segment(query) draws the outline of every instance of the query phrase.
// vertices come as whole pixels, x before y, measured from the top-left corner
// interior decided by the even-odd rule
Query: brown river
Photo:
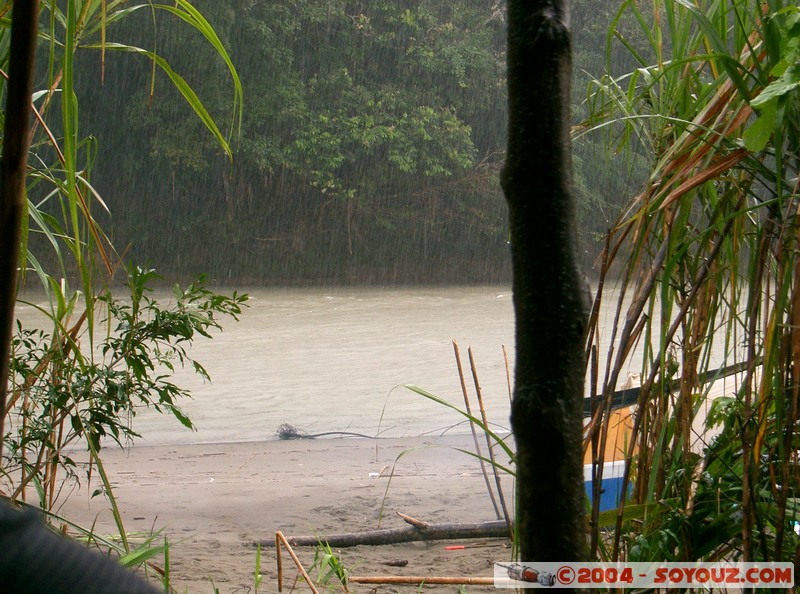
[[[184,428],[174,417],[143,409],[133,418],[133,429],[143,436],[135,443],[156,445],[258,441],[276,439],[279,427],[285,423],[306,434],[346,432],[372,436],[395,437],[469,432],[465,417],[404,387],[415,384],[463,410],[464,402],[452,341],[458,341],[473,414],[479,415],[467,349],[472,348],[489,423],[501,434],[509,429],[509,395],[503,346],[513,371],[514,321],[510,287],[484,287],[286,289],[258,289],[246,291],[251,298],[239,322],[227,321],[222,332],[214,332],[212,340],[199,337],[189,354],[207,369],[213,381],[206,382],[189,370],[179,371],[173,381],[194,395],[180,405],[197,427],[195,432]],[[600,318],[601,370],[611,337],[616,296],[607,299]],[[33,306],[18,302],[17,315],[27,327],[48,328]],[[638,342],[620,376],[620,386],[631,373],[639,372],[644,345]],[[730,391],[734,379],[715,383],[714,395]],[[716,344],[712,366],[724,364],[721,339]],[[44,297],[26,296],[30,302],[46,308]],[[168,302],[171,293],[155,294],[161,303]]]
[[[190,352],[208,371],[213,382],[205,382],[186,370],[174,380],[194,394],[182,407],[198,428],[193,433],[175,419],[146,409],[133,420],[133,428],[144,436],[137,443],[152,445],[252,441],[274,438],[280,425],[287,423],[308,434],[343,431],[375,436],[415,436],[432,433],[469,431],[462,416],[405,388],[403,384],[415,384],[463,408],[463,397],[451,341],[458,341],[473,406],[478,410],[467,358],[467,347],[473,350],[488,417],[500,430],[508,427],[509,403],[503,345],[513,366],[513,309],[509,287],[249,290],[249,307],[238,322],[226,322],[223,332],[213,334],[213,340],[199,339]],[[31,306],[18,304],[18,316],[26,323],[37,319]]]

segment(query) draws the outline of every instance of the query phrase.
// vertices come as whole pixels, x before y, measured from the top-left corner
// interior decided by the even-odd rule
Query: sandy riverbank
[[[128,532],[143,533],[160,528],[172,544],[170,555],[172,582],[178,592],[214,593],[214,585],[221,594],[252,592],[256,553],[253,541],[273,539],[277,529],[287,535],[328,534],[404,526],[396,511],[430,522],[477,522],[497,519],[477,460],[453,448],[475,449],[470,435],[450,435],[442,437],[383,439],[327,439],[155,447],[138,446],[125,451],[107,449],[104,457]],[[507,539],[490,541],[438,542],[340,549],[340,560],[356,575],[492,576],[492,563],[511,558]],[[114,523],[105,498],[88,496],[98,485],[95,479],[69,498],[61,514],[85,526],[95,523],[99,533],[114,533]],[[262,551],[263,592],[277,592],[275,550]],[[414,592],[417,586],[352,586],[351,591]],[[284,557],[285,592],[290,590],[296,572],[289,559]],[[306,566],[310,566],[314,551],[306,548],[297,550]],[[511,507],[512,481],[507,477],[502,483]],[[409,561],[403,568],[385,566],[383,562],[398,559]],[[494,591],[494,587],[469,586],[469,591]],[[456,592],[459,586],[439,586],[436,590]],[[445,545],[466,545],[465,549],[449,551]],[[309,591],[301,583],[295,591]]]

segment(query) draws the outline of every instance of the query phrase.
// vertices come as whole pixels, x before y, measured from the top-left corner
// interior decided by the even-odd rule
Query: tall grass
[[[609,35],[609,43],[620,40],[639,64],[628,74],[593,79],[588,92],[590,115],[579,133],[605,134],[611,150],[636,150],[650,156],[650,174],[643,190],[632,199],[610,232],[599,268],[599,281],[587,343],[587,359],[597,400],[587,445],[593,452],[598,478],[603,472],[598,453],[604,451],[613,394],[625,369],[639,367],[643,381],[627,452],[625,475],[631,498],[620,503],[612,538],[604,538],[598,515],[599,487],[595,489],[592,519],[592,553],[616,560],[680,560],[734,557],[744,560],[794,560],[800,544],[790,522],[798,516],[798,396],[800,386],[800,227],[797,214],[800,113],[798,108],[800,8],[779,0],[656,0],[646,9],[631,0],[622,3]],[[611,298],[607,286],[616,283],[615,319],[610,337],[600,336],[600,305]],[[707,374],[716,367],[738,364],[741,371],[722,395]],[[623,18],[637,23],[647,46],[638,48],[615,32]],[[637,517],[632,521],[625,508],[636,505]],[[641,345],[641,360],[631,359],[636,345]]]
[[[39,23],[40,84],[32,96],[34,116],[28,160],[26,212],[23,221],[19,286],[38,284],[47,296],[47,305],[40,308],[46,327],[35,329],[19,327],[13,345],[10,397],[0,415],[6,420],[5,449],[0,468],[0,492],[11,499],[24,501],[33,487],[39,508],[54,509],[65,477],[76,476],[77,468],[67,448],[81,442],[88,448],[92,464],[87,471],[99,473],[116,520],[124,559],[135,562],[147,556],[131,548],[101,457],[102,438],[122,443],[137,436],[129,422],[139,407],[148,406],[172,414],[183,424],[192,427],[177,401],[188,393],[169,381],[175,365],[189,365],[205,377],[205,370],[188,356],[188,343],[220,326],[220,315],[238,316],[246,296],[225,297],[206,290],[202,280],[185,288],[175,288],[171,305],[158,304],[149,294],[155,273],[126,263],[97,222],[96,213],[107,208],[99,190],[91,184],[92,165],[103,150],[81,127],[80,98],[75,88],[76,55],[80,52],[95,52],[101,70],[110,52],[133,52],[153,62],[153,82],[157,68],[166,74],[227,155],[231,156],[230,140],[238,131],[242,115],[242,86],[230,58],[210,24],[188,0],[137,3],[124,0],[43,0]],[[232,73],[231,114],[227,131],[223,133],[194,90],[154,51],[113,41],[114,25],[140,9],[171,19],[174,26],[189,26],[211,44]],[[11,0],[0,1],[0,64],[8,62]],[[120,270],[127,278],[127,294],[120,300],[111,296],[111,280]],[[0,94],[5,92],[5,79],[0,77]],[[100,339],[94,333],[106,324]],[[36,235],[44,241],[30,241]]]

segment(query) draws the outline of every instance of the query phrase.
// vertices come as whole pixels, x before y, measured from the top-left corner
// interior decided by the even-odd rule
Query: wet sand
[[[104,461],[128,531],[137,537],[161,529],[170,542],[170,580],[177,592],[226,594],[252,592],[256,559],[255,541],[273,540],[278,529],[288,536],[329,534],[405,526],[396,511],[432,523],[491,521],[497,518],[477,459],[455,449],[475,450],[471,435],[378,439],[347,438],[150,447],[138,445],[128,450],[104,449]],[[512,558],[507,538],[475,541],[427,542],[337,549],[337,555],[353,575],[492,576],[492,563]],[[84,480],[79,491],[72,494],[61,511],[63,515],[102,534],[114,534],[114,521],[105,497],[88,497],[100,485],[95,473],[90,485]],[[263,577],[261,592],[278,592],[275,548],[262,549],[261,573]],[[351,592],[415,592],[418,586],[379,586],[351,584]],[[290,559],[284,554],[284,591],[291,591],[297,573]],[[314,548],[296,549],[307,569],[314,559]],[[511,478],[502,480],[509,508],[513,508]],[[459,586],[425,586],[427,590],[457,592]],[[403,567],[391,567],[382,563],[399,559],[409,562]],[[494,591],[492,586],[470,586],[469,591]],[[310,591],[300,582],[294,586],[298,592]],[[465,545],[461,550],[446,550],[447,545]]]

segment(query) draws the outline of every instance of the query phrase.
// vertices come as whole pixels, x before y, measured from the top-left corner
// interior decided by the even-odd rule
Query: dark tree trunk
[[[511,421],[517,446],[517,523],[522,562],[585,560],[586,543],[582,459],[583,339],[586,317],[583,283],[577,269],[573,245],[573,226],[569,124],[570,46],[568,28],[568,8],[564,0],[508,0],[508,64],[509,134],[507,158],[501,180],[509,208],[516,332],[516,360]]]
[[[27,154],[29,143],[32,83],[38,11],[38,0],[17,1],[13,4],[9,66],[2,159],[0,166],[0,449],[1,453],[10,357],[10,344],[13,321],[17,271],[19,260],[20,227],[24,208]]]

